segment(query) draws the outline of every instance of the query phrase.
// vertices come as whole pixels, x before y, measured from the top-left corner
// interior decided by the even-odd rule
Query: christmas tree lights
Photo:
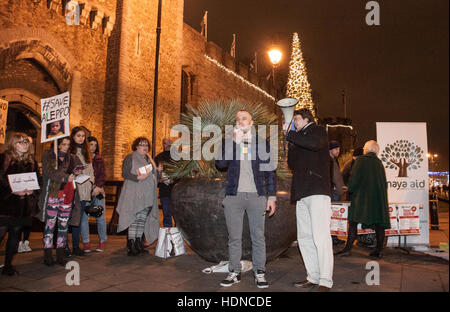
[[[307,73],[305,61],[304,61],[299,38],[297,33],[294,33],[293,37],[291,58],[289,65],[289,74],[288,79],[286,96],[289,97],[298,99],[298,103],[295,109],[307,108],[310,109],[314,117],[316,117],[315,114],[314,105],[311,94],[311,90],[310,85],[307,78]]]

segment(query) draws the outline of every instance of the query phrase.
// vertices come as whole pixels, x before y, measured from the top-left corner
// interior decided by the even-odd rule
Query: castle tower
[[[134,139],[140,136],[145,136],[152,142],[153,105],[157,19],[158,9],[158,0],[141,1],[135,0],[117,0],[117,10],[116,27],[111,36],[111,41],[108,49],[111,56],[108,62],[107,80],[110,84],[106,89],[107,97],[105,101],[104,124],[104,135],[109,137],[104,147],[109,157],[114,158],[109,160],[114,165],[107,174],[108,178],[120,179],[122,162],[125,156],[131,152],[131,145]],[[179,114],[181,82],[181,56],[184,0],[162,0],[161,37],[159,66],[156,138],[156,151],[161,151],[161,140],[169,134],[169,126],[177,122]]]

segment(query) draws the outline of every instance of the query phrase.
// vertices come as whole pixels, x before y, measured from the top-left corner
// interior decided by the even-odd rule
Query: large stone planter
[[[172,192],[172,212],[177,226],[182,232],[187,242],[196,253],[208,261],[216,263],[223,260],[228,260],[228,234],[223,210],[222,201],[225,196],[225,179],[196,179],[186,178],[177,183]],[[275,215],[271,217],[266,217],[265,232],[267,261],[273,260],[289,247],[296,238],[296,224],[295,205],[290,203],[289,198],[290,181],[277,180],[277,210]],[[251,260],[251,242],[247,218],[245,214],[243,233],[243,247],[242,260]]]

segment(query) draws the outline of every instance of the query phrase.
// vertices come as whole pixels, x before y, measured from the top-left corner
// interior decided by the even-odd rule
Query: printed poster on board
[[[347,236],[347,226],[348,208],[349,204],[333,204],[331,205],[332,213],[330,225],[331,236],[332,235]]]
[[[59,95],[54,96],[49,98],[41,99],[41,143],[55,140],[60,138],[65,137],[70,135],[69,122],[70,98],[69,92],[66,92]]]
[[[397,206],[398,210],[399,230],[401,235],[420,235],[420,219],[419,214],[420,210],[418,204],[403,204]]]
[[[385,232],[386,236],[399,235],[398,221],[397,219],[398,215],[397,211],[398,212],[397,206],[392,204],[389,204],[389,214],[391,227],[390,229],[386,229]]]

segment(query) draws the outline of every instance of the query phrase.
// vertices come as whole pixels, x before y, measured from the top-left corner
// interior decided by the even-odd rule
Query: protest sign
[[[412,235],[410,234],[416,235],[420,234],[420,217],[419,213],[420,209],[418,204],[402,204],[397,206],[398,208],[398,213],[399,227],[400,235]]]
[[[18,192],[26,190],[36,190],[40,189],[37,177],[36,172],[30,172],[28,173],[14,174],[8,175],[8,179],[12,192]]]
[[[69,128],[69,120],[70,98],[69,92],[66,92],[59,95],[44,99],[41,99],[41,143],[55,140],[59,138],[65,137],[70,135]]]
[[[348,209],[349,203],[343,203],[341,204],[333,204],[331,205],[332,213],[330,225],[331,236],[332,235],[347,236],[347,223]]]
[[[397,218],[398,214],[397,212],[398,210],[396,205],[390,204],[389,205],[389,210],[390,222],[391,226],[390,229],[386,229],[385,232],[386,236],[395,235],[399,235],[398,221]]]

